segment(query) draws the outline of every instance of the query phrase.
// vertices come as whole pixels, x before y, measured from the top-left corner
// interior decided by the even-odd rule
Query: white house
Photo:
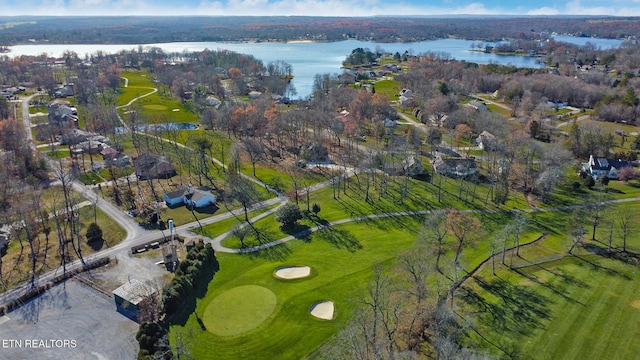
[[[619,171],[623,168],[632,166],[628,161],[594,157],[595,156],[591,155],[588,163],[583,163],[583,169],[586,173],[590,175],[595,179],[597,179],[603,176],[606,176],[611,179],[617,179]]]
[[[475,140],[475,142],[481,150],[493,151],[496,150],[501,150],[502,146],[496,137],[492,134],[484,130]]]
[[[184,196],[184,203],[190,208],[200,208],[208,206],[215,203],[216,199],[215,195],[211,193],[209,189],[205,187],[199,188],[191,188]]]
[[[188,186],[182,187],[174,191],[164,194],[165,203],[169,206],[178,206],[184,204],[190,208],[199,208],[208,206],[214,204],[217,199],[215,195],[211,193],[209,188],[205,187],[194,188],[194,187],[190,185]]]

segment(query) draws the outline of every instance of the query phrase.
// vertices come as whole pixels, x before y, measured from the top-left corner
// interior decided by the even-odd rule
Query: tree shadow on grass
[[[312,233],[311,228],[307,225],[297,223],[293,225],[285,227],[282,226],[280,227],[281,231],[289,235],[291,235],[298,239],[308,242],[311,240],[310,235]]]
[[[363,246],[356,237],[348,232],[348,231],[331,227],[325,227],[316,232],[316,236],[318,239],[326,241],[332,245],[339,249],[345,249],[352,253],[362,248]]]
[[[262,228],[252,227],[258,244],[261,248],[258,251],[246,252],[250,258],[260,258],[272,261],[284,261],[291,255],[292,251],[286,243],[272,244],[278,240],[279,235],[267,228]]]
[[[206,214],[211,215],[215,214],[219,209],[219,208],[216,204],[212,204],[207,206],[198,208],[195,209],[195,212],[202,214]]]
[[[583,247],[588,251],[593,254],[599,255],[603,257],[618,261],[623,263],[629,265],[637,266],[640,262],[640,255],[632,252],[619,250],[614,248],[610,249],[606,246],[602,246],[598,244],[599,242],[594,243],[586,243]],[[617,274],[625,276],[619,273]]]
[[[544,266],[546,263],[536,263],[529,260],[521,256],[518,257],[530,265],[523,266],[515,268],[515,267],[510,268],[515,271],[519,274],[528,278],[528,279],[538,283],[540,283],[537,277],[534,276],[529,273],[528,269],[538,270],[542,270],[552,275],[561,279],[562,283],[569,285],[583,287],[588,287],[589,285],[581,280],[564,272],[560,269],[551,270]],[[548,284],[545,284],[546,287]]]
[[[292,251],[289,246],[285,243],[279,244],[262,248],[260,250],[248,253],[250,258],[259,258],[274,262],[283,261],[287,259],[292,253]]]
[[[476,313],[482,322],[494,329],[502,329],[502,332],[507,332],[523,336],[531,335],[533,331],[544,327],[543,321],[550,318],[549,304],[551,300],[536,292],[531,287],[516,285],[499,278],[486,281],[479,277],[475,276],[473,278],[478,285],[490,295],[496,297],[499,301],[493,302],[488,300],[467,286],[463,286],[460,293],[462,300],[476,309]]]
[[[347,216],[352,219],[361,218],[356,221],[367,221],[370,225],[375,226],[379,229],[384,231],[393,228],[408,228],[414,225],[412,222],[414,221],[412,216],[406,215],[393,215],[370,219],[366,217],[373,214],[379,214],[397,213],[397,204],[392,204],[389,199],[385,198],[379,200],[369,201],[370,211],[366,212],[362,209],[340,199],[335,200],[342,205],[345,213],[349,215]]]
[[[101,238],[96,240],[90,241],[87,242],[88,246],[94,251],[99,251],[103,247],[105,243],[104,239]]]
[[[573,253],[573,257],[581,261],[578,265],[584,265],[588,266],[593,270],[604,272],[606,274],[612,276],[618,276],[628,280],[632,279],[627,275],[618,271],[602,265],[596,261],[592,261],[588,256],[582,256],[574,254]],[[617,260],[621,260],[621,258],[617,258],[611,257]],[[598,254],[604,256],[606,254]],[[616,255],[611,254],[612,257]]]

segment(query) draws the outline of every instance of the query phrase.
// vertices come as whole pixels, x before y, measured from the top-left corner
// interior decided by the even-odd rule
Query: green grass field
[[[633,340],[640,330],[640,325],[637,320],[640,315],[640,291],[637,266],[617,260],[594,255],[581,255],[518,268],[514,271],[502,270],[494,277],[488,267],[476,279],[468,281],[470,292],[460,291],[458,296],[470,302],[471,294],[479,295],[483,299],[470,306],[465,300],[460,300],[466,313],[475,313],[479,324],[477,329],[488,341],[483,340],[477,336],[472,336],[472,342],[489,349],[498,356],[504,356],[511,351],[520,354],[520,358],[533,359],[635,359],[640,349],[640,343]],[[488,315],[489,309],[500,315]]]
[[[362,223],[345,225],[328,230],[324,237],[318,237],[309,242],[299,240],[275,247],[256,254],[239,255],[217,254],[221,270],[210,284],[208,293],[199,303],[195,313],[206,322],[207,310],[215,299],[231,290],[250,285],[263,287],[273,292],[277,300],[274,311],[258,326],[241,334],[230,336],[218,336],[215,329],[202,330],[197,321],[196,316],[192,314],[184,327],[193,330],[192,354],[199,359],[298,359],[316,349],[346,323],[353,306],[349,300],[355,293],[355,289],[366,283],[371,275],[371,268],[374,264],[387,262],[393,259],[399,251],[412,245],[417,234],[405,226],[391,226],[380,229]],[[296,280],[284,280],[275,278],[273,274],[277,268],[292,265],[303,265],[312,267],[312,277]],[[332,300],[336,308],[334,321],[325,321],[314,318],[310,313],[311,306],[319,301]],[[251,310],[237,305],[234,310],[241,313]],[[214,343],[215,351],[210,350]]]
[[[121,75],[128,79],[128,86],[124,88],[124,83],[120,89],[121,93],[118,96],[117,105],[122,106],[127,104],[137,97],[144,96],[134,103],[131,107],[127,107],[126,110],[137,109],[142,109],[148,123],[189,122],[198,123],[198,119],[195,113],[186,108],[184,104],[174,97],[167,96],[163,96],[160,91],[151,93],[157,86],[151,78],[150,74],[143,72],[126,72]],[[121,109],[121,114],[126,121],[127,115],[123,113],[125,110]]]
[[[640,323],[636,320],[640,314],[640,295],[638,258],[621,253],[622,241],[618,232],[614,233],[613,245],[614,253],[608,255],[605,251],[608,246],[608,226],[600,225],[596,234],[597,241],[587,240],[585,247],[578,247],[574,252],[575,256],[566,255],[571,241],[564,232],[553,234],[539,243],[521,248],[521,258],[507,253],[506,264],[513,262],[513,270],[501,265],[500,258],[496,259],[497,275],[492,275],[490,262],[459,290],[456,303],[460,312],[469,316],[468,321],[474,324],[474,331],[469,331],[471,344],[488,350],[496,356],[506,357],[510,354],[525,359],[635,359],[640,349],[640,344],[633,340],[640,330]],[[612,208],[606,221],[617,218],[617,214],[640,211],[640,205],[635,202],[618,204]],[[632,221],[632,234],[627,247],[631,251],[637,253],[640,249],[637,233],[640,229],[639,218]],[[591,239],[590,231],[584,238]]]

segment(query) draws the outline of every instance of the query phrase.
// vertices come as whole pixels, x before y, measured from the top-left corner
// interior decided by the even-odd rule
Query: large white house
[[[602,178],[600,177],[606,176],[611,179],[617,179],[620,170],[626,167],[630,167],[631,165],[628,161],[622,160],[616,160],[612,159],[595,157],[591,155],[588,163],[583,163],[583,171],[590,175],[595,179]]]
[[[168,193],[164,193],[164,197],[165,203],[169,206],[178,206],[183,204],[191,208],[200,208],[208,206],[215,203],[217,199],[215,195],[211,193],[209,187],[203,187],[195,188],[190,185]]]

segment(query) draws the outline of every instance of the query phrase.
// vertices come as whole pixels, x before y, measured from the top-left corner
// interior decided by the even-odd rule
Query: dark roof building
[[[160,178],[169,178],[176,175],[175,167],[163,156],[159,156],[148,154],[142,154],[133,160],[135,172],[138,179],[142,180]]]
[[[473,175],[477,173],[477,167],[475,159],[469,158],[444,158],[438,154],[435,158],[432,163],[434,169],[436,173],[443,175],[455,177],[465,177]]]

